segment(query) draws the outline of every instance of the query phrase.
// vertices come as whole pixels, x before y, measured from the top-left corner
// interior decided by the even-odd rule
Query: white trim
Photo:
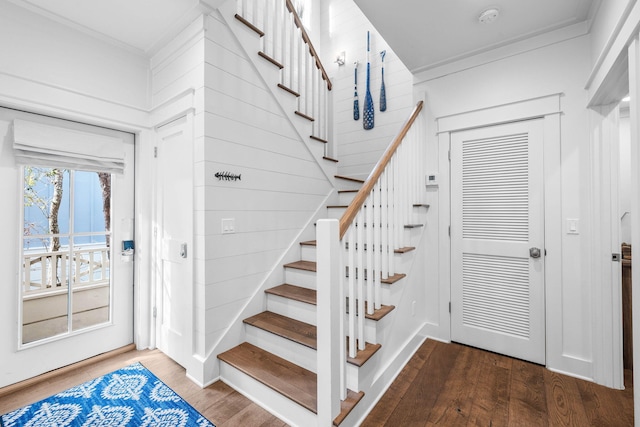
[[[569,40],[587,35],[591,27],[591,22],[583,21],[572,25],[519,40],[511,40],[506,44],[495,45],[483,48],[479,50],[423,67],[411,70],[414,75],[414,85],[460,72],[543,48]]]
[[[561,93],[549,95],[516,102],[484,108],[437,118],[437,133],[457,131],[486,126],[541,117],[552,114],[556,114],[561,112],[560,101]]]
[[[611,85],[612,79],[615,80],[612,76],[612,71],[620,68],[621,60],[623,65],[626,64],[627,53],[626,48],[638,32],[640,25],[640,3],[636,3],[634,0],[629,3],[634,5],[630,11],[628,7],[619,21],[625,23],[616,27],[603,52],[598,59],[595,68],[593,69],[585,87],[588,91],[588,106],[613,102],[607,92]]]

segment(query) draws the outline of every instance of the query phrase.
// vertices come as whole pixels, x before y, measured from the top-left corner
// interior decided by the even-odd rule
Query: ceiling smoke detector
[[[488,24],[493,22],[498,19],[499,15],[499,9],[495,8],[491,8],[484,11],[479,15],[478,20],[480,23],[484,24]]]

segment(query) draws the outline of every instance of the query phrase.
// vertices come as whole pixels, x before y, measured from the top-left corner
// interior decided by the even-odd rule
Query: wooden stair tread
[[[406,277],[406,274],[402,273],[396,273],[392,275],[391,275],[387,278],[385,278],[381,279],[381,283],[386,284],[393,284]],[[345,277],[349,278],[349,266],[345,266]],[[366,282],[368,279],[367,275],[367,271],[365,268],[364,273],[364,277]],[[356,278],[358,277],[356,274]]]
[[[317,413],[317,375],[314,373],[246,342],[218,355],[218,359],[230,365],[253,378],[257,381],[272,389],[314,413]],[[355,392],[348,390],[346,399],[341,402],[341,412],[334,421],[334,425],[338,425],[342,422],[364,395],[364,392]]]
[[[266,311],[247,318],[242,322],[266,331],[313,349],[317,351],[317,327],[313,325],[272,312]],[[357,351],[356,357],[352,358],[347,355],[347,362],[356,366],[361,367],[365,363],[381,348],[381,344],[374,344],[365,342],[365,349]]]
[[[339,160],[326,156],[323,156],[323,159],[329,161],[336,163],[340,162],[339,161]]]
[[[261,37],[262,37],[266,34],[265,33],[252,24],[247,20],[238,14],[235,14],[235,18],[239,21],[246,25],[249,28],[255,32]]]
[[[288,284],[284,284],[265,290],[266,293],[313,305],[317,305],[317,295],[316,290],[306,288],[294,285]]]
[[[349,190],[338,190],[338,193],[355,193],[359,192],[359,190],[353,189]]]
[[[283,284],[272,288],[265,290],[266,293],[301,302],[313,305],[317,305],[317,294],[315,290],[289,284]],[[382,305],[380,309],[376,309],[373,314],[365,314],[366,318],[371,320],[378,321],[385,317],[388,314],[396,308],[392,305]],[[365,301],[365,312],[367,305]]]
[[[321,143],[328,144],[328,140],[312,135],[310,135],[310,139],[314,140]]]
[[[317,376],[312,372],[251,344],[246,342],[218,355],[218,359],[230,365],[314,413],[317,413]]]
[[[266,60],[280,69],[284,69],[284,65],[279,62],[265,53],[259,50],[258,55],[261,57]]]
[[[317,328],[313,325],[275,313],[266,311],[250,317],[242,321],[245,323],[298,343],[313,349],[317,349]]]
[[[300,95],[299,93],[288,87],[280,83],[277,86],[287,92],[295,96],[295,97],[299,97]]]
[[[368,303],[369,302],[365,301],[365,318],[370,320],[379,321],[396,308],[392,305],[387,306],[383,305],[382,304],[380,309],[374,309],[374,314],[368,314],[367,310],[368,308]],[[346,298],[346,309],[345,311],[348,315],[349,311],[348,309],[349,307],[349,298]],[[356,312],[356,316],[360,315]],[[356,310],[357,308],[357,302],[356,304]]]
[[[402,247],[404,248],[399,248],[394,250],[395,253],[400,253],[402,254],[410,252],[416,249],[415,247]]]
[[[308,115],[296,110],[295,113],[297,115],[309,121],[314,122],[315,120],[314,118]]]
[[[403,226],[405,227],[403,228],[408,229],[419,228],[424,226],[424,224],[407,224]]]
[[[363,183],[366,181],[356,178],[355,178],[339,175],[335,175],[334,177],[336,178],[359,183]]]
[[[328,204],[327,209],[344,209],[348,208],[348,205],[329,205]]]
[[[413,207],[423,207],[428,208],[431,206],[428,204],[414,204]]]
[[[308,271],[316,272],[317,270],[317,266],[316,262],[310,261],[301,260],[291,263],[285,264],[284,267],[286,268],[290,268]]]
[[[366,342],[364,350],[357,350],[356,357],[352,358],[347,355],[347,362],[358,367],[362,366],[381,348],[381,344],[373,344]],[[348,338],[347,340],[347,353],[348,351]]]
[[[388,277],[387,279],[383,279],[382,278],[381,283],[388,284],[393,284],[407,276],[403,273],[397,273],[393,275]]]
[[[306,241],[300,242],[300,245],[303,246],[317,246],[317,244],[316,240],[309,240],[311,241]]]

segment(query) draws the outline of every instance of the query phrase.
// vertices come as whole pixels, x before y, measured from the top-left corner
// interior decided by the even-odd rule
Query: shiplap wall
[[[171,100],[190,89],[194,90],[195,108],[194,157],[195,199],[194,213],[195,223],[194,343],[196,355],[203,356],[209,353],[265,279],[277,266],[277,262],[331,190],[330,184],[280,108],[222,18],[215,13],[196,22],[166,49],[159,53],[153,75],[153,104],[158,105]],[[222,234],[222,219],[235,219],[235,234]],[[218,180],[215,172],[229,172],[242,175],[239,181]]]
[[[338,169],[340,174],[366,178],[384,151],[409,115],[414,105],[412,75],[386,43],[352,0],[322,0],[320,6],[322,31],[321,56],[333,83],[334,116],[334,133],[337,144]],[[363,130],[362,111],[365,97],[366,71],[366,39],[367,31],[371,31],[371,93],[374,101],[375,113],[375,127],[370,130]],[[353,117],[354,83],[354,61],[359,61],[358,72],[358,90],[360,110],[360,119],[356,122]],[[381,62],[381,50],[386,50],[384,65],[387,108],[386,112],[380,112]],[[346,52],[346,62],[344,66],[339,66],[334,62],[338,53]]]
[[[203,185],[204,203],[197,212],[197,222],[203,223],[203,242],[206,259],[206,273],[204,278],[206,311],[205,318],[207,351],[213,347],[237,314],[274,268],[283,269],[276,263],[331,190],[330,184],[272,95],[221,17],[213,13],[206,20],[205,111],[204,123],[205,131],[204,152],[202,157],[204,176],[197,176],[197,185]],[[220,221],[224,218],[235,218],[235,234],[222,234]],[[242,176],[241,181],[220,181],[213,175],[220,171],[229,171]]]

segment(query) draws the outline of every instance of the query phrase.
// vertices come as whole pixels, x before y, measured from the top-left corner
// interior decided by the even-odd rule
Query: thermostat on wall
[[[425,184],[427,188],[429,188],[438,187],[439,181],[438,173],[430,173],[425,176]]]

